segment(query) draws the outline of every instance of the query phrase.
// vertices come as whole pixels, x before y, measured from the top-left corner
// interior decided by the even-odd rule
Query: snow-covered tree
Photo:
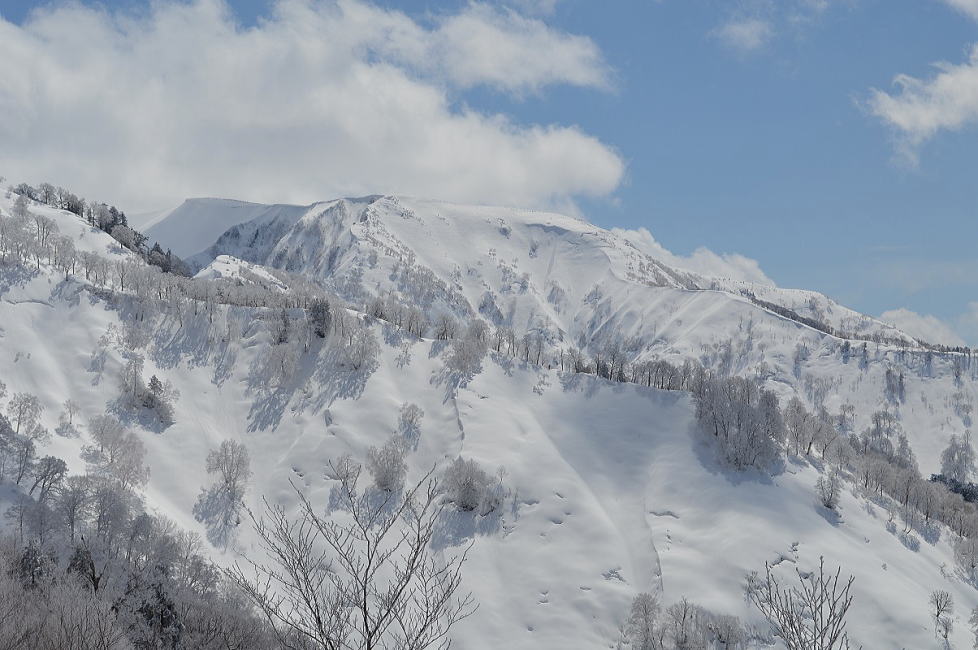
[[[978,545],[978,538],[974,537],[963,537],[955,543],[954,550],[956,559],[958,563],[968,576],[973,579],[978,577]],[[975,532],[970,531],[972,535]]]
[[[818,479],[816,483],[816,491],[819,502],[825,507],[831,510],[837,509],[841,491],[841,480],[837,472],[832,471],[826,474],[822,474]]]
[[[12,208],[12,214],[15,218],[24,219],[28,218],[30,216],[28,199],[25,195],[19,194]]]
[[[41,504],[46,504],[53,491],[57,489],[67,474],[67,465],[63,459],[52,456],[45,456],[36,462],[32,472],[34,481],[29,490],[29,495],[34,495],[35,491],[38,491],[37,501]]]
[[[753,381],[738,377],[707,379],[697,386],[694,395],[696,399],[696,415],[702,430],[716,441],[721,460],[735,468],[743,470],[749,468],[768,469],[777,457],[779,440],[783,433],[780,427],[780,417],[773,413],[777,402],[775,396],[765,397],[766,391],[761,391]]]
[[[975,452],[972,445],[970,431],[962,435],[952,434],[949,441],[948,445],[941,454],[941,473],[946,477],[964,484],[975,474],[976,468]]]
[[[252,474],[250,467],[250,454],[244,444],[233,440],[224,440],[219,447],[209,452],[206,459],[206,469],[209,474],[214,475],[217,483],[230,497],[232,501],[240,501],[246,489]]]
[[[458,324],[455,318],[448,313],[442,312],[435,319],[434,327],[436,340],[449,340],[454,338],[458,328]]]
[[[14,428],[14,433],[19,434],[23,432],[29,432],[39,423],[39,419],[43,409],[37,396],[23,392],[12,394],[7,408],[10,421]]]
[[[327,337],[331,331],[332,319],[332,309],[329,301],[323,298],[320,298],[313,301],[310,305],[308,311],[308,318],[311,326],[316,336],[323,338]]]
[[[353,330],[349,344],[345,346],[346,360],[354,370],[372,366],[375,362],[380,352],[380,346],[378,340],[370,328],[360,323]]]
[[[645,592],[637,595],[632,601],[625,627],[625,631],[632,650],[662,650],[665,646],[665,627],[659,622],[660,606],[657,597],[649,592]]]
[[[463,376],[470,376],[478,371],[488,351],[488,340],[487,329],[483,321],[477,320],[462,335],[452,341],[450,353],[447,362],[449,368]]]
[[[108,414],[92,418],[88,428],[94,444],[84,446],[83,455],[91,472],[96,475],[115,479],[125,488],[143,486],[149,479],[149,468],[144,465],[146,452],[145,447],[135,434],[129,431],[117,420]]]
[[[487,515],[501,505],[502,475],[496,481],[473,459],[466,460],[458,456],[446,470],[443,479],[443,484],[447,498],[463,511],[473,511],[478,510],[480,514]]]
[[[418,405],[411,403],[403,403],[399,411],[397,427],[397,431],[403,438],[405,442],[409,447],[416,448],[419,442],[421,434],[421,423],[425,412]]]
[[[373,479],[375,487],[386,492],[392,492],[402,489],[407,470],[405,459],[405,451],[402,443],[399,439],[391,437],[381,448],[371,447],[367,453],[367,468]]]

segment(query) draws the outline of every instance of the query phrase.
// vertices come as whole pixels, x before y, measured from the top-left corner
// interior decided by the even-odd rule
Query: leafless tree
[[[206,459],[206,467],[208,474],[216,475],[218,486],[226,492],[230,500],[235,503],[240,501],[252,473],[250,469],[250,456],[245,444],[231,440],[224,440],[218,448],[210,451]]]
[[[949,592],[942,590],[935,590],[930,594],[929,603],[932,608],[935,619],[940,619],[944,614],[953,612],[954,606],[953,596]]]
[[[245,568],[238,564],[228,574],[254,602],[276,631],[280,644],[285,648],[335,650],[398,648],[403,650],[446,649],[450,643],[449,633],[452,627],[477,609],[471,594],[460,595],[461,571],[468,549],[440,560],[431,545],[437,522],[444,506],[433,470],[401,493],[358,488],[361,466],[347,462],[340,467],[331,465],[332,474],[339,482],[334,495],[340,506],[322,515],[294,484],[300,503],[300,517],[291,520],[284,507],[266,502],[263,518],[250,514],[269,564],[249,559]]]
[[[945,640],[953,628],[953,622],[950,616],[954,613],[954,600],[952,595],[948,592],[944,590],[935,590],[930,594],[929,601],[934,619],[936,632],[941,635]]]
[[[850,591],[855,578],[850,576],[847,581],[840,581],[841,567],[833,574],[826,572],[824,558],[820,557],[819,570],[807,575],[796,569],[799,582],[798,586],[784,587],[772,573],[770,564],[766,564],[766,575],[763,579],[755,573],[748,575],[746,591],[748,599],[757,607],[773,627],[775,634],[783,639],[788,650],[841,650],[850,648],[845,618],[853,599]]]

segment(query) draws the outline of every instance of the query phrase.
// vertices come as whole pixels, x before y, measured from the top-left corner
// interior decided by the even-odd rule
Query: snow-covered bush
[[[374,484],[378,489],[388,492],[395,492],[403,487],[407,469],[404,457],[405,453],[402,443],[396,438],[392,438],[380,448],[372,447],[367,452],[367,468],[373,479]]]
[[[442,482],[447,498],[463,511],[477,511],[481,515],[487,515],[500,507],[507,494],[503,483],[504,471],[500,470],[495,478],[489,474],[473,459],[466,460],[458,456],[446,470]]]

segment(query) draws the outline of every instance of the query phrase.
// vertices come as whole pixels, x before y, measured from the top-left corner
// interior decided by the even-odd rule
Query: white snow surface
[[[302,213],[307,208],[291,205],[266,205],[223,199],[200,198],[187,200],[178,207],[154,215],[140,226],[151,241],[159,241],[164,248],[169,248],[179,257],[184,258],[202,251],[229,228],[240,223],[271,215],[282,216]]]
[[[691,397],[531,366],[491,354],[469,384],[456,388],[445,375],[443,344],[408,339],[386,324],[373,325],[383,344],[377,368],[366,374],[341,367],[332,349],[315,339],[290,383],[272,390],[255,371],[270,342],[250,311],[240,310],[242,338],[225,344],[203,319],[179,326],[169,320],[151,332],[145,372],[172,381],[180,391],[175,424],[161,432],[132,423],[149,450],[151,478],[144,494],[148,507],[205,536],[191,509],[207,478],[203,458],[225,438],[246,443],[256,471],[247,500],[256,509],[262,496],[295,509],[290,480],[324,505],[331,483],[323,476],[326,462],[348,452],[357,459],[395,433],[399,406],[409,401],[424,409],[420,441],[408,460],[414,477],[461,454],[491,469],[503,466],[510,495],[500,513],[486,517],[458,513],[447,519],[438,543],[448,550],[475,541],[463,579],[480,604],[479,612],[455,629],[455,647],[466,649],[610,648],[631,598],[640,591],[656,590],[668,604],[684,596],[711,609],[760,622],[743,598],[743,576],[769,562],[810,571],[820,557],[856,576],[850,633],[864,648],[940,648],[927,614],[927,596],[933,589],[948,589],[958,603],[953,648],[971,647],[965,613],[978,603],[975,590],[956,570],[946,530],[928,538],[901,534],[902,523],[848,486],[838,519],[815,504],[817,466],[792,462],[776,477],[733,473],[717,466],[695,429]],[[871,344],[868,368],[839,360],[839,340],[754,306],[722,282],[703,288],[704,279],[667,268],[581,220],[545,213],[462,206],[386,197],[265,212],[225,233],[196,263],[223,277],[260,272],[260,263],[317,277],[349,295],[400,287],[390,278],[396,264],[424,265],[446,286],[426,307],[476,313],[484,293],[492,293],[503,322],[538,328],[566,341],[611,331],[642,338],[635,355],[710,361],[707,349],[730,341],[732,372],[760,376],[784,397],[797,393],[811,405],[806,382],[825,383],[829,410],[846,401],[856,404],[860,429],[883,402],[882,373],[889,366],[907,372],[907,402],[898,409],[925,476],[936,469],[937,456],[951,434],[966,428],[948,400],[955,391],[975,400],[974,377],[955,387],[950,356],[939,356],[925,369],[924,354]],[[45,405],[44,424],[54,430],[61,402],[70,397],[83,405],[82,422],[105,411],[117,395],[121,356],[97,342],[110,325],[119,326],[126,307],[95,297],[81,281],[47,273],[21,274],[0,266],[0,374],[11,392],[35,392]],[[66,213],[49,211],[78,245],[108,253],[119,249],[108,237]],[[54,438],[45,452],[62,456],[76,473],[85,470],[78,454],[88,435]],[[256,550],[254,535],[242,526],[236,547],[212,551],[223,565]],[[882,325],[827,301],[837,321],[855,317],[868,330]],[[819,294],[772,289],[767,293],[799,305]],[[799,341],[809,345],[811,353],[796,374],[792,356]],[[518,286],[521,273],[530,274],[526,290]],[[9,214],[11,201],[0,198],[0,209]]]
[[[288,286],[283,281],[276,277],[265,267],[249,263],[227,255],[220,255],[204,268],[197,272],[194,277],[200,279],[228,279],[244,284],[256,284],[283,292],[288,290]]]

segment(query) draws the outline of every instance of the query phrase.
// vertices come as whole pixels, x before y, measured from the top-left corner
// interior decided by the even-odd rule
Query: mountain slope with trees
[[[329,524],[354,525],[359,512],[409,512],[391,526],[428,521],[413,503],[438,510],[430,528],[418,526],[419,567],[461,567],[418,593],[446,593],[462,605],[447,635],[463,648],[766,647],[806,636],[804,616],[774,631],[763,615],[774,607],[764,566],[784,589],[820,567],[854,577],[846,630],[858,648],[969,646],[978,554],[975,507],[963,497],[976,470],[967,436],[975,381],[967,352],[929,349],[898,333],[876,343],[828,333],[691,274],[666,268],[579,220],[537,213],[461,207],[378,197],[327,203],[288,216],[267,214],[222,234],[206,255],[190,258],[196,278],[163,270],[76,214],[31,202],[19,217],[14,193],[0,197],[0,410],[4,414],[2,495],[10,512],[5,561],[20,568],[5,593],[74,584],[80,568],[107,567],[109,593],[125,594],[118,612],[93,598],[92,580],[45,602],[88,602],[113,631],[115,648],[131,643],[195,644],[210,625],[267,646],[267,639],[317,638],[301,608],[274,600],[289,579],[263,601],[251,562],[275,571],[273,543],[312,525],[329,541]],[[343,619],[356,569],[342,580],[313,562],[303,566],[330,582],[316,594],[354,648],[371,628],[390,641],[419,628],[415,614],[382,629],[382,598],[371,590],[362,617]],[[432,501],[403,499],[431,478],[438,482]],[[183,531],[199,534],[191,554],[157,550],[178,548]],[[219,580],[181,581],[212,561]],[[368,582],[372,589],[398,584],[381,571]],[[76,499],[99,506],[66,519]],[[98,256],[86,262],[55,238]],[[88,563],[80,537],[98,542]],[[646,282],[626,277],[644,263]],[[432,573],[417,567],[406,583]],[[107,509],[116,494],[128,505]],[[153,574],[154,562],[174,571]]]

